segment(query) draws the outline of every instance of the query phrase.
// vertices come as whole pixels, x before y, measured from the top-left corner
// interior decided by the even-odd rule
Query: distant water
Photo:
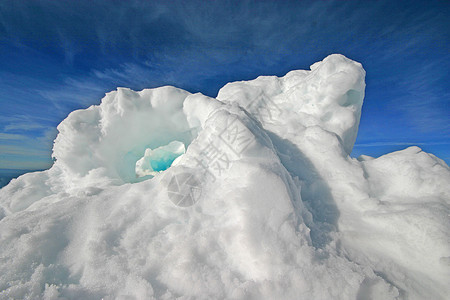
[[[0,169],[0,188],[1,188],[7,185],[11,180],[11,179],[16,178],[23,174],[31,172],[40,171],[42,170],[29,170],[9,169]]]

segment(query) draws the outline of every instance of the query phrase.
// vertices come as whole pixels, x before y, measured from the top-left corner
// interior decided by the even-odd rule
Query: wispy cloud
[[[24,130],[29,131],[27,130],[41,129],[46,127],[41,124],[28,122],[16,122],[14,123],[10,123],[10,124],[5,126],[4,129],[6,131]]]
[[[43,117],[31,115],[26,115],[22,114],[20,115],[8,116],[4,116],[0,122],[0,128],[3,127],[3,131],[8,132],[16,132],[31,131],[42,130],[48,128],[49,122],[52,120],[47,117]]]
[[[20,140],[24,138],[25,138],[25,136],[18,134],[12,134],[4,133],[0,133],[0,141],[3,140]]]
[[[34,149],[23,146],[5,145],[0,145],[0,152],[4,155],[13,155],[22,156],[33,157],[40,156],[38,157],[47,156],[49,152],[45,149]]]
[[[450,141],[446,142],[420,142],[416,143],[412,142],[390,142],[378,141],[378,142],[358,143],[355,144],[355,147],[374,147],[395,146],[412,146],[416,145],[417,146],[421,146],[428,145],[426,146],[445,145],[450,145]]]
[[[1,171],[5,171],[5,169],[14,170],[24,170],[28,171],[37,170],[44,170],[49,168],[52,164],[51,162],[44,163],[41,159],[35,160],[37,159],[30,159],[30,157],[29,156],[25,156],[19,160],[14,160],[4,159],[0,160],[0,169],[4,169]]]
[[[54,138],[56,137],[56,129],[53,127],[48,127],[43,129],[42,129],[38,135],[34,134],[33,135],[27,134],[25,130],[20,134],[0,133],[0,169],[25,169],[29,170],[36,169],[45,169],[52,165],[51,154],[51,150]]]
[[[444,57],[441,61],[440,59],[427,64],[423,64],[420,72],[409,74],[400,80],[399,84],[404,94],[396,100],[398,109],[404,112],[411,124],[423,132],[432,132],[438,130],[443,135],[447,135],[450,139],[450,124],[449,120],[450,112],[450,105],[449,107],[450,95],[447,89],[442,88],[448,79],[446,75],[433,71],[440,68],[439,63],[445,64],[448,62],[442,60],[449,59]]]

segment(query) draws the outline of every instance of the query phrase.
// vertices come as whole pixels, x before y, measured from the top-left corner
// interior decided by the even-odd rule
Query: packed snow
[[[377,158],[365,156],[355,159],[350,156],[357,134],[365,88],[365,72],[361,65],[341,55],[331,55],[311,66],[311,70],[291,71],[283,77],[261,76],[254,80],[229,83],[213,98],[168,86],[137,92],[124,88],[108,93],[99,105],[72,112],[59,126],[53,150],[56,161],[50,170],[22,175],[0,190],[0,299],[384,299],[445,299],[450,292],[450,168],[441,160],[415,146]]]

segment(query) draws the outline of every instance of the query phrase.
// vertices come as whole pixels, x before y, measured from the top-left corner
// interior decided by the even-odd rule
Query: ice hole
[[[168,144],[154,149],[147,148],[143,157],[136,162],[135,172],[138,177],[142,177],[150,175],[154,175],[167,169],[172,165],[177,163],[177,159],[186,152],[184,143],[177,141],[173,141]]]

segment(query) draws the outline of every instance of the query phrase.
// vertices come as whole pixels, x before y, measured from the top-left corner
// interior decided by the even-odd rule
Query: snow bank
[[[170,87],[135,92],[124,88],[107,94],[100,105],[71,113],[58,127],[59,133],[54,146],[55,164],[50,170],[21,176],[0,190],[0,298],[89,299],[300,299],[444,299],[450,291],[446,284],[450,274],[450,187],[450,169],[443,161],[414,147],[378,158],[362,157],[358,160],[348,157],[356,137],[364,91],[364,71],[361,65],[340,55],[332,55],[311,66],[311,71],[293,71],[281,78],[264,76],[251,81],[230,83],[221,89],[216,99]]]

